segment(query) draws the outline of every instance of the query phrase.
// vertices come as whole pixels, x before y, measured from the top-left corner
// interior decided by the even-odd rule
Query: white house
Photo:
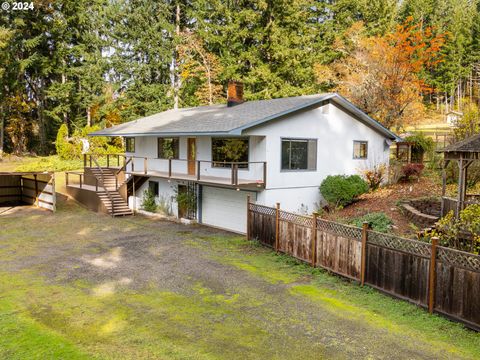
[[[332,93],[267,100],[242,102],[242,84],[230,82],[228,104],[170,110],[92,133],[91,136],[120,136],[125,138],[128,163],[127,174],[142,180],[143,184],[135,189],[129,198],[129,207],[141,207],[143,191],[149,187],[164,202],[171,202],[172,211],[175,215],[193,218],[200,223],[241,233],[246,232],[246,213],[247,195],[254,203],[273,206],[279,201],[282,209],[295,212],[310,213],[317,209],[321,199],[319,185],[326,176],[337,174],[354,174],[380,163],[388,164],[390,143],[397,139],[396,135],[368,116],[338,94]]]

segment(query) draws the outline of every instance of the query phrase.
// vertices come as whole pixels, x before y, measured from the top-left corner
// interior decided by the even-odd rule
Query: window
[[[368,155],[368,142],[366,141],[354,141],[353,150],[353,158],[356,159],[367,159]]]
[[[241,162],[245,164],[239,164],[237,168],[248,168],[249,154],[249,142],[248,138],[212,138],[212,153],[213,167],[231,167],[231,162]]]
[[[135,138],[131,137],[126,137],[125,140],[126,152],[130,152],[131,153],[135,152]]]
[[[317,154],[317,139],[282,139],[282,143],[281,166],[282,170],[316,170]]]
[[[158,138],[158,158],[163,159],[179,159],[179,138]]]
[[[148,185],[149,189],[152,193],[155,196],[159,196],[159,183],[155,181],[149,181]]]

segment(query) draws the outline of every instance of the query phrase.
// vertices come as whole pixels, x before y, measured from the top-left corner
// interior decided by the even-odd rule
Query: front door
[[[196,171],[196,139],[194,138],[188,138],[187,141],[187,150],[188,156],[187,154],[188,166],[188,175],[195,175]]]

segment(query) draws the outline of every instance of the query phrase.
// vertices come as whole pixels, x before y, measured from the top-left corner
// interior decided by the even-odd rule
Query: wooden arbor
[[[460,211],[470,204],[480,203],[480,195],[466,195],[467,185],[467,175],[469,166],[476,160],[480,160],[480,133],[464,140],[448,146],[438,152],[443,152],[444,156],[442,175],[442,216],[446,215],[449,211],[453,210],[455,215],[458,216]],[[456,161],[459,167],[458,188],[457,198],[446,197],[446,172],[445,170],[450,161]]]

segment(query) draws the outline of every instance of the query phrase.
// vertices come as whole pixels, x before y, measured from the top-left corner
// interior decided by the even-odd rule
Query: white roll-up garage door
[[[202,218],[201,220],[203,224],[212,226],[240,233],[246,233],[246,226],[247,218],[246,214],[247,208],[247,196],[250,195],[252,200],[250,201],[255,201],[255,192],[250,192],[204,186],[202,192]]]

